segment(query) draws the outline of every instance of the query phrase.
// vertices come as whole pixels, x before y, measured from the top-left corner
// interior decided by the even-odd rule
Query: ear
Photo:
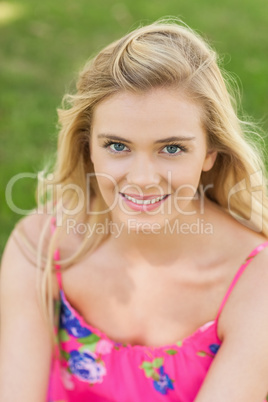
[[[203,164],[202,171],[209,171],[213,166],[215,162],[217,155],[217,151],[216,151],[212,149],[210,150],[208,150]]]

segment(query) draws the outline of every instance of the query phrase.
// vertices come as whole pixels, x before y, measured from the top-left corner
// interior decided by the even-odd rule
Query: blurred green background
[[[57,130],[57,119],[56,108],[60,105],[62,96],[73,84],[76,75],[87,59],[113,40],[121,36],[141,23],[145,24],[164,16],[177,16],[206,37],[222,57],[225,69],[232,72],[237,76],[243,95],[242,101],[243,109],[256,121],[261,121],[266,133],[268,126],[268,81],[267,77],[268,63],[268,0],[226,0],[222,2],[214,0],[128,0],[120,2],[108,0],[25,0],[17,1],[0,2],[0,136],[1,140],[0,153],[1,172],[0,235],[0,254],[14,224],[21,216],[10,209],[5,200],[5,190],[8,182],[13,176],[23,172],[34,174],[41,170],[55,150]],[[35,195],[36,180],[30,177],[14,183],[12,195],[14,204],[20,209],[32,209],[35,205]]]

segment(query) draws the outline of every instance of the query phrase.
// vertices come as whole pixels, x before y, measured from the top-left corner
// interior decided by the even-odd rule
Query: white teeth
[[[160,197],[154,198],[156,199],[140,200],[139,198],[139,200],[129,196],[125,194],[124,193],[124,197],[133,202],[140,205],[146,205],[153,204],[157,202],[158,202],[164,198],[165,198],[165,195]]]

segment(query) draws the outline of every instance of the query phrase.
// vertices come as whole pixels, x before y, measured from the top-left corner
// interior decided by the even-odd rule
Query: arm
[[[51,347],[49,333],[41,313],[38,302],[36,284],[36,268],[29,261],[21,251],[14,239],[14,233],[9,240],[4,253],[1,270],[0,295],[0,315],[1,319],[0,336],[0,400],[7,402],[42,402],[46,400],[46,395],[50,368],[51,356]]]
[[[259,254],[243,274],[229,298],[219,320],[219,325],[222,329],[223,342],[211,366],[207,376],[194,402],[263,402],[268,392],[268,270],[267,266],[268,256],[267,248]]]

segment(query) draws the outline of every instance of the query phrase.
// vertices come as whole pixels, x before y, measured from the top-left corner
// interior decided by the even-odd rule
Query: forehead
[[[204,133],[201,121],[201,107],[184,94],[174,89],[167,89],[159,88],[143,93],[121,92],[117,93],[106,99],[96,106],[93,114],[92,129],[92,133],[109,133],[113,134],[135,136],[148,134],[161,137],[179,133],[189,135],[197,134],[203,135]]]

